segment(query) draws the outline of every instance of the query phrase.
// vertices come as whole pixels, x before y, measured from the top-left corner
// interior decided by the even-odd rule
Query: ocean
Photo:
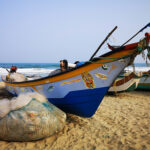
[[[17,72],[22,73],[26,75],[39,75],[43,77],[46,76],[52,71],[59,68],[59,63],[0,63],[0,76],[1,76],[6,75],[8,74],[7,70],[5,68],[9,69],[12,65],[17,66]],[[148,65],[147,65],[144,63],[135,63],[135,71],[139,72],[142,71],[146,71],[150,70],[150,64]],[[128,66],[130,67],[125,68],[125,70],[130,71],[134,70],[132,66]],[[0,77],[0,81],[1,81],[1,77]]]
[[[59,68],[59,63],[0,63],[0,76],[4,76],[8,74],[8,73],[6,69],[8,69],[9,70],[11,66],[17,66],[18,69],[17,70],[18,73],[22,73],[29,76],[32,75],[39,75],[43,77],[46,76],[52,71]],[[1,77],[0,80],[1,82]]]

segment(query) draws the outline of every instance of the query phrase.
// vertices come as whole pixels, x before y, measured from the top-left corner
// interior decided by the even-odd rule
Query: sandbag
[[[52,104],[48,102],[46,98],[43,96],[38,94],[28,93],[30,94],[23,95],[23,94],[18,97],[11,100],[6,99],[2,100],[0,100],[0,130],[0,140],[13,141],[31,141],[41,139],[50,136],[59,131],[63,129],[65,122],[66,118],[66,114]],[[4,107],[1,106],[3,105]]]

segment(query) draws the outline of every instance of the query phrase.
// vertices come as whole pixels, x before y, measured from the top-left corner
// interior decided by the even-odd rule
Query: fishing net
[[[29,93],[25,95],[22,94],[16,98],[10,99],[12,100],[6,99],[0,100],[0,140],[15,141],[31,141],[41,139],[50,136],[59,131],[63,129],[65,122],[66,118],[66,114],[56,107],[47,101],[44,96],[37,94],[33,93]]]
[[[13,82],[20,82],[27,81],[27,79],[24,74],[18,73],[11,73],[7,76],[7,80]]]

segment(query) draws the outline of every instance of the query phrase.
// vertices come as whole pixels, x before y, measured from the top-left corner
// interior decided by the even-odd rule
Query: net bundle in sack
[[[27,81],[27,79],[24,74],[18,73],[11,73],[9,76],[8,81],[15,82],[20,82]]]
[[[20,95],[16,98],[14,98],[11,100],[6,99],[0,100],[0,140],[13,141],[31,141],[41,139],[50,136],[59,131],[63,129],[66,119],[66,114],[62,111],[47,101],[47,99],[43,96],[39,94],[31,93],[27,93],[29,94],[24,94]]]

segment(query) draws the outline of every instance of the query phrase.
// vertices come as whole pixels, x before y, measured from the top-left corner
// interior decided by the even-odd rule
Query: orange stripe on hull
[[[80,75],[81,73],[89,71],[97,68],[105,64],[106,63],[107,63],[117,60],[117,57],[122,57],[130,55],[134,53],[135,49],[131,49],[133,50],[129,50],[121,51],[117,52],[110,55],[108,57],[113,58],[115,59],[109,59],[108,60],[106,56],[106,59],[100,59],[94,63],[94,62],[85,66],[79,68],[75,70],[61,74],[57,76],[51,77],[44,79],[38,80],[38,81],[19,83],[10,83],[6,82],[7,85],[15,86],[19,87],[34,86],[44,84],[51,83],[67,79]]]

